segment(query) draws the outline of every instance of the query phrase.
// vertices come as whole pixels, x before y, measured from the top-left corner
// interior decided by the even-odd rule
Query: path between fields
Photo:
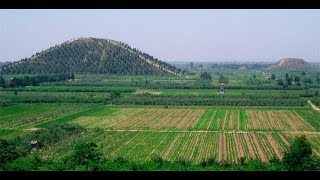
[[[320,132],[315,132],[297,131],[285,131],[281,132],[263,131],[228,131],[210,130],[152,130],[134,129],[108,129],[104,131],[117,132],[159,132],[178,133],[185,133],[189,132],[202,133],[208,132],[219,133],[223,132],[224,133],[234,133],[247,134],[252,133],[250,134],[258,133],[263,134],[272,133],[276,133],[295,134],[305,134],[316,135],[320,135]]]
[[[314,110],[319,111],[320,111],[320,109],[313,104],[309,99],[308,102],[310,104]]]

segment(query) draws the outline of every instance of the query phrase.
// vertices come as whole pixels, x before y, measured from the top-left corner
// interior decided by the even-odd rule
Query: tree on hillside
[[[306,165],[313,160],[311,158],[312,151],[310,143],[307,141],[306,136],[302,136],[296,138],[290,147],[288,152],[285,155],[283,159],[284,164],[286,165],[289,170],[306,170]]]
[[[271,76],[271,80],[275,80],[276,78],[275,74],[272,74]]]
[[[204,73],[201,73],[200,78],[201,80],[210,81],[211,81],[212,77],[211,77],[210,73],[206,72],[202,72]]]

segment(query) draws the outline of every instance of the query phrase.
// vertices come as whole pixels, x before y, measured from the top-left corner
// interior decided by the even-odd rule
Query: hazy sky
[[[193,61],[250,60],[255,61],[270,60],[274,61],[284,57],[293,57],[302,58],[308,61],[320,62],[320,10],[5,10],[1,9],[0,14],[0,61],[16,61],[63,42],[72,38],[85,37],[108,38],[124,42],[162,60],[169,61],[180,60]]]

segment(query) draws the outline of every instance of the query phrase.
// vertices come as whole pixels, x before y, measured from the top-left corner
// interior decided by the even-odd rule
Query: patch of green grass
[[[213,120],[212,124],[211,125],[210,130],[221,130],[222,125],[224,116],[226,115],[226,110],[222,109],[218,109],[215,114]],[[217,124],[220,123],[220,125]]]
[[[15,133],[15,130],[7,129],[0,129],[0,137],[8,135],[13,133],[14,131]]]
[[[308,123],[312,126],[315,130],[320,131],[320,113],[312,109],[307,111],[305,110],[296,110],[295,112],[299,115]]]
[[[215,111],[211,109],[208,109],[208,111],[207,109],[199,119],[193,129],[196,130],[206,130],[208,122],[209,124],[211,119],[211,118],[213,115]]]
[[[243,110],[239,110],[240,112],[240,130],[247,130],[247,125],[248,119],[246,111],[242,109]]]
[[[112,114],[115,110],[109,109],[105,107],[107,106],[94,106],[96,107],[91,107],[93,108],[83,110],[83,111],[72,114],[59,118],[37,125],[37,127],[39,127],[44,128],[55,124],[62,123],[63,123],[74,120],[83,116],[95,116],[104,117]]]

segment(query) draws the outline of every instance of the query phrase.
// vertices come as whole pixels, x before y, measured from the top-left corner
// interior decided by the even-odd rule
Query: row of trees
[[[274,74],[271,75],[271,80],[276,80],[277,84],[277,85],[281,86],[285,88],[292,86],[296,86],[298,87],[303,86],[307,86],[311,85],[316,82],[319,81],[320,81],[320,79],[318,80],[316,76],[316,79],[312,79],[311,77],[306,76],[306,73],[304,72],[302,72],[301,75],[293,74],[289,75],[287,72],[283,77],[276,78],[276,75]]]
[[[69,83],[61,82],[53,84],[55,85],[64,85],[69,86],[67,85],[80,86],[102,86],[133,87],[138,87],[152,89],[215,89],[219,90],[219,86],[213,86],[210,81],[198,81],[194,82],[184,81],[179,82],[169,81],[162,81],[152,80],[154,81],[146,80],[134,80],[132,81],[119,81],[87,82],[79,82],[81,81],[75,82],[67,82]],[[249,90],[300,90],[312,88],[316,88],[319,86],[315,85],[311,85],[303,87],[291,86],[286,87],[275,85],[262,85],[264,84],[257,86],[249,86],[233,85],[229,85],[224,88],[228,89]],[[228,79],[223,78],[223,79],[228,80]],[[226,82],[228,81],[223,81]]]
[[[6,91],[2,93],[2,97],[3,105],[7,105],[8,102],[23,103],[53,103],[57,102],[78,103],[102,103],[125,104],[148,105],[194,105],[217,106],[303,106],[307,102],[300,96],[309,97],[313,97],[313,94],[287,94],[271,95],[267,94],[255,95],[230,95],[226,94],[218,95],[170,95],[171,94],[154,95],[146,93],[144,94],[133,94],[129,94],[120,90],[108,90],[108,92],[67,92],[63,91],[59,92],[49,91],[52,93],[42,92],[36,92],[32,91],[28,92],[13,91],[15,92]]]
[[[304,106],[306,103],[306,101],[300,98],[289,98],[283,97],[285,98],[277,97],[257,97],[253,98],[247,97],[229,97],[227,98],[215,96],[210,97],[194,96],[161,96],[163,95],[158,96],[145,94],[146,95],[140,95],[133,97],[125,97],[116,99],[113,103],[118,104],[123,104],[146,105],[189,105],[212,106]]]
[[[269,66],[270,64],[252,63],[232,63],[203,63],[205,64],[199,63],[195,64],[194,62],[190,62],[188,65],[190,68],[190,70],[193,70],[195,66],[196,67],[199,69],[205,68],[208,69],[210,68],[213,69],[225,70],[226,69],[232,70],[247,69],[249,70],[256,69],[254,70],[263,69]]]
[[[14,77],[10,79],[6,80],[1,76],[0,77],[0,87],[7,88],[17,87],[26,86],[30,86],[39,85],[39,83],[46,82],[56,82],[60,81],[73,80],[74,78],[74,74],[51,74],[49,75],[44,75],[28,76],[28,75],[21,77]]]

